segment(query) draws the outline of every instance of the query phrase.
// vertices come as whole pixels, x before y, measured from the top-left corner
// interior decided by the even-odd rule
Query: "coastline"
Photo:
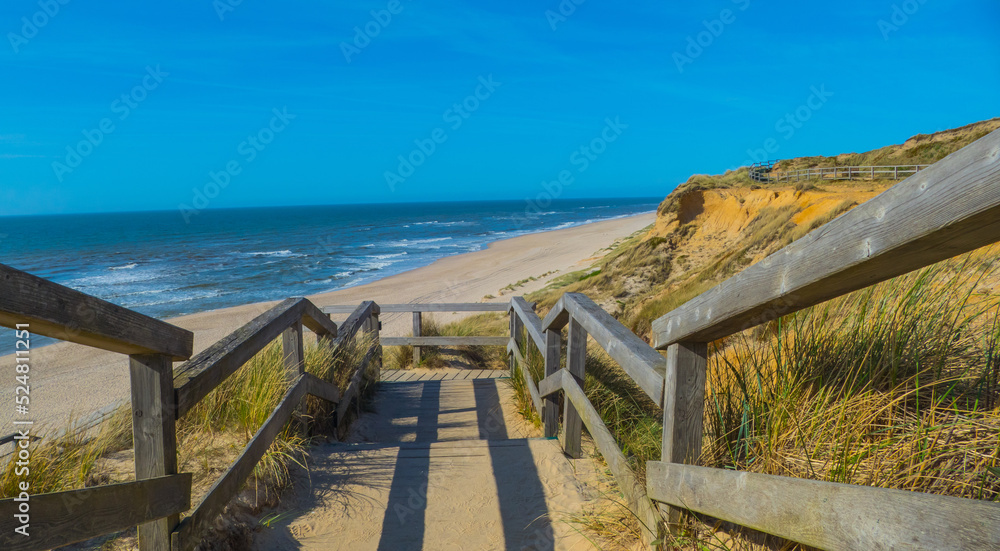
[[[497,302],[544,287],[550,280],[563,274],[589,267],[616,241],[643,229],[655,221],[655,211],[642,214],[519,236],[490,243],[485,249],[442,258],[428,265],[361,285],[307,297],[321,307],[337,304],[356,304],[364,300],[388,303],[424,302]],[[128,363],[124,356],[69,343],[58,343],[34,350],[33,362],[41,368],[33,376],[32,411],[35,422],[50,430],[60,430],[114,403],[129,399]],[[196,354],[273,306],[277,301],[249,304],[172,318],[166,321],[194,332]],[[401,335],[408,330],[409,316],[404,314],[382,316],[384,335]],[[531,278],[537,278],[510,292],[500,295],[502,287]],[[0,398],[12,400],[11,389],[2,388]],[[12,355],[0,358],[1,365],[13,365]],[[436,319],[446,322],[457,316],[443,315]],[[3,422],[9,425],[11,413],[5,412]],[[333,318],[339,323],[347,315]],[[484,300],[490,294],[497,298]]]

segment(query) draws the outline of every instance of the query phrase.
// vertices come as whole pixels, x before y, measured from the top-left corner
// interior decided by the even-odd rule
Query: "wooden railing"
[[[696,467],[702,434],[707,343],[805,308],[1000,240],[1000,131],[994,132],[850,211],[653,322],[656,349],[667,349],[667,368],[664,395],[664,447],[662,461],[647,464],[647,489],[652,499],[821,548],[834,549],[914,548],[925,549],[975,549],[996,547],[1000,541],[1000,505],[980,501]]]
[[[562,416],[562,445],[566,454],[575,458],[581,457],[581,433],[584,425],[616,480],[630,508],[640,521],[644,542],[649,543],[656,539],[659,516],[613,436],[584,392],[587,336],[594,338],[653,401],[660,405],[663,390],[664,360],[662,356],[583,294],[565,293],[544,319],[540,320],[523,298],[513,298],[511,304],[511,324],[512,338],[508,348],[512,358],[512,369],[520,369],[536,410],[544,422],[545,437],[556,437],[560,431],[560,405],[557,393],[563,393]],[[521,328],[544,358],[545,378],[536,385],[521,350],[526,348]],[[562,329],[568,326],[565,368],[561,367],[563,346]]]
[[[306,394],[337,404],[337,419],[342,419],[364,382],[363,377],[371,365],[381,366],[381,349],[378,343],[378,306],[371,302],[362,303],[339,328],[311,302],[302,298],[285,300],[174,370],[173,361],[191,358],[194,334],[183,329],[0,264],[0,325],[11,327],[28,323],[31,333],[130,355],[131,400],[136,482],[31,496],[29,487],[22,496],[0,501],[0,549],[11,550],[48,549],[81,541],[137,525],[141,551],[192,550],[202,534],[242,486],[284,425],[300,410]],[[278,336],[282,338],[284,362],[291,389],[227,472],[216,482],[202,501],[182,523],[179,514],[190,509],[191,474],[178,474],[175,422]],[[342,347],[360,331],[372,334],[374,343],[351,375],[349,386],[341,392],[335,385],[304,372],[303,325],[313,331],[323,346]],[[24,507],[30,508],[31,537],[24,537],[14,531],[22,522],[15,516]]]
[[[667,526],[676,527],[682,511],[693,511],[823,549],[986,549],[1000,545],[1000,505],[983,501],[700,467],[695,466],[701,455],[708,343],[801,309],[1000,240],[1000,131],[996,131],[927,169],[914,166],[914,175],[652,323],[656,349],[667,351],[664,358],[583,295],[566,293],[541,322],[526,303],[516,298],[511,302],[512,369],[520,365],[535,407],[544,420],[546,436],[557,436],[559,419],[558,393],[563,393],[563,447],[570,456],[579,456],[580,421],[586,426],[645,531],[642,537],[648,542],[658,536],[659,514],[649,501],[668,504]],[[584,393],[586,341],[590,334],[653,401],[663,407],[662,461],[648,461],[646,487],[640,488],[615,440]],[[524,358],[522,330],[545,358],[545,377],[536,386]],[[568,326],[565,368],[561,368],[562,328]]]
[[[407,304],[389,304],[381,305],[381,312],[385,314],[396,313],[413,313],[412,337],[381,337],[382,346],[413,346],[413,366],[418,367],[422,359],[422,346],[505,346],[509,339],[505,337],[475,336],[423,336],[423,313],[436,312],[440,313],[473,312],[507,312],[509,303],[409,303]],[[323,312],[329,314],[340,314],[350,312],[353,306],[347,305],[335,305],[322,308]]]
[[[775,171],[774,168],[780,160],[752,164],[748,170],[748,176],[753,181],[761,183],[771,183],[819,179],[824,180],[852,180],[861,179],[865,180],[886,179],[898,180],[912,175],[931,166],[927,165],[838,166],[832,167],[816,167],[784,171]]]

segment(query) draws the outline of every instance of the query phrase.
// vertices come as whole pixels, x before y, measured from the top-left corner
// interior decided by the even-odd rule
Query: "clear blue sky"
[[[335,203],[532,198],[565,169],[574,179],[559,192],[561,197],[664,196],[692,173],[717,173],[744,163],[771,138],[771,158],[865,150],[1000,115],[1000,4],[994,0],[853,0],[820,3],[726,0],[692,3],[593,0],[473,2],[358,1],[334,2],[208,0],[160,3],[74,0],[4,0],[0,12],[0,73],[0,215],[162,209],[198,202],[210,208]],[[433,153],[400,177],[400,157],[418,150],[417,140]],[[209,175],[227,170],[234,169],[225,188],[213,189]],[[797,111],[806,121],[779,122]],[[600,153],[579,149],[595,141]],[[194,189],[213,196],[199,200]]]

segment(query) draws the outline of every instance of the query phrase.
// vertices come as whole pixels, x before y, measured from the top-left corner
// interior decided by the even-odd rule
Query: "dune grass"
[[[995,290],[1000,279],[999,247],[983,249],[868,288],[716,342],[710,347],[702,465],[819,480],[910,490],[1000,502],[1000,297]],[[586,392],[640,477],[646,461],[659,459],[662,413],[599,347],[588,346]],[[679,547],[697,549],[794,548],[789,544],[746,530],[691,521],[687,531],[672,542]],[[542,358],[529,344],[526,357],[536,382],[542,375]],[[524,384],[515,385],[522,414],[532,410]],[[674,299],[677,306],[702,290],[697,287]]]
[[[459,361],[465,364],[475,365],[477,369],[507,369],[507,353],[503,347],[493,346],[463,346],[446,347],[421,346],[421,361],[419,367],[432,369],[448,367],[452,361]],[[508,316],[494,313],[485,313],[470,316],[445,324],[439,323],[433,316],[425,314],[422,319],[421,332],[423,336],[507,336],[509,333]],[[394,346],[387,349],[385,355],[385,365],[387,369],[409,369],[413,367],[413,350],[411,346]]]
[[[177,422],[178,458],[181,471],[195,473],[195,495],[204,490],[226,469],[276,407],[290,387],[284,369],[281,343],[277,341],[268,346],[230,377]],[[28,479],[35,494],[75,489],[122,480],[110,479],[122,475],[105,470],[107,457],[121,452],[130,455],[132,444],[131,409],[123,405],[95,431],[84,434],[69,432],[65,435],[45,437],[33,444],[31,473]],[[298,423],[293,421],[282,432],[257,466],[251,481],[264,502],[271,502],[290,480],[289,467],[304,460],[310,440],[298,431]],[[360,337],[335,351],[309,343],[306,347],[306,370],[343,388],[371,343],[369,339]],[[3,497],[13,496],[17,483],[26,479],[16,474],[14,462],[6,461],[0,473],[0,491]],[[306,414],[321,428],[330,418],[331,406],[323,401],[309,397]],[[135,479],[131,471],[123,478]]]

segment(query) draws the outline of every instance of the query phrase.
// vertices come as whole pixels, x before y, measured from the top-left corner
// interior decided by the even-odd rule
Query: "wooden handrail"
[[[665,358],[585,295],[577,293],[565,293],[542,322],[542,327],[546,330],[558,329],[565,325],[570,317],[580,323],[587,332],[625,371],[658,406],[662,406],[663,394],[663,378],[665,370]]]
[[[510,308],[520,319],[523,324],[529,336],[539,350],[543,350],[545,346],[545,339],[541,321],[529,303],[522,297],[515,297],[511,299]]]
[[[371,318],[381,312],[381,307],[372,301],[364,301],[353,310],[351,315],[340,325],[339,332],[333,343],[334,348],[340,346],[345,342],[353,338]]]
[[[917,549],[954,550],[995,548],[1000,540],[1000,505],[977,500],[890,489],[852,485],[703,467],[651,461],[647,463],[647,492],[652,499],[822,549]]]
[[[247,445],[241,454],[222,477],[215,482],[201,502],[191,515],[181,522],[174,531],[171,538],[172,549],[186,551],[194,548],[198,541],[197,537],[207,529],[239,490],[285,425],[291,418],[294,411],[308,392],[310,384],[309,380],[304,376],[299,378]]]
[[[999,129],[862,204],[653,322],[656,349],[662,349],[674,343],[685,341],[709,342],[796,311],[1000,240],[1000,133]]]
[[[0,326],[13,328],[18,324],[30,324],[31,333],[123,354],[164,354],[176,360],[190,359],[193,349],[193,333],[170,324],[13,268],[0,263]]]
[[[19,511],[18,503],[13,498],[0,501],[0,548],[9,551],[38,551],[51,549],[87,540],[104,534],[122,531],[140,524],[180,513],[190,508],[192,474],[179,474],[125,483],[100,486],[83,489],[30,496],[30,523],[21,523],[15,516]],[[18,534],[13,530],[23,524],[28,524],[29,537]]]
[[[337,336],[337,327],[310,302],[303,298],[289,298],[257,317],[174,370],[174,385],[176,396],[176,418],[180,418],[238,369],[295,323],[300,320],[312,329],[331,336]]]
[[[630,508],[637,516],[644,535],[643,539],[648,542],[654,540],[659,522],[659,516],[646,494],[645,490],[633,472],[614,437],[607,428],[598,412],[587,398],[583,389],[572,375],[565,369],[561,369],[539,383],[539,391],[542,397],[561,391],[579,415],[612,473]]]
[[[512,338],[508,344],[508,353],[514,356],[517,366],[520,370],[523,377],[534,407],[536,411],[540,416],[543,410],[543,405],[539,391],[533,379],[525,359],[515,342]]]
[[[437,312],[500,312],[507,311],[510,303],[437,303],[387,304],[380,304],[381,313]],[[333,305],[321,308],[323,312],[329,314],[340,314],[353,312],[357,307],[352,305]]]

